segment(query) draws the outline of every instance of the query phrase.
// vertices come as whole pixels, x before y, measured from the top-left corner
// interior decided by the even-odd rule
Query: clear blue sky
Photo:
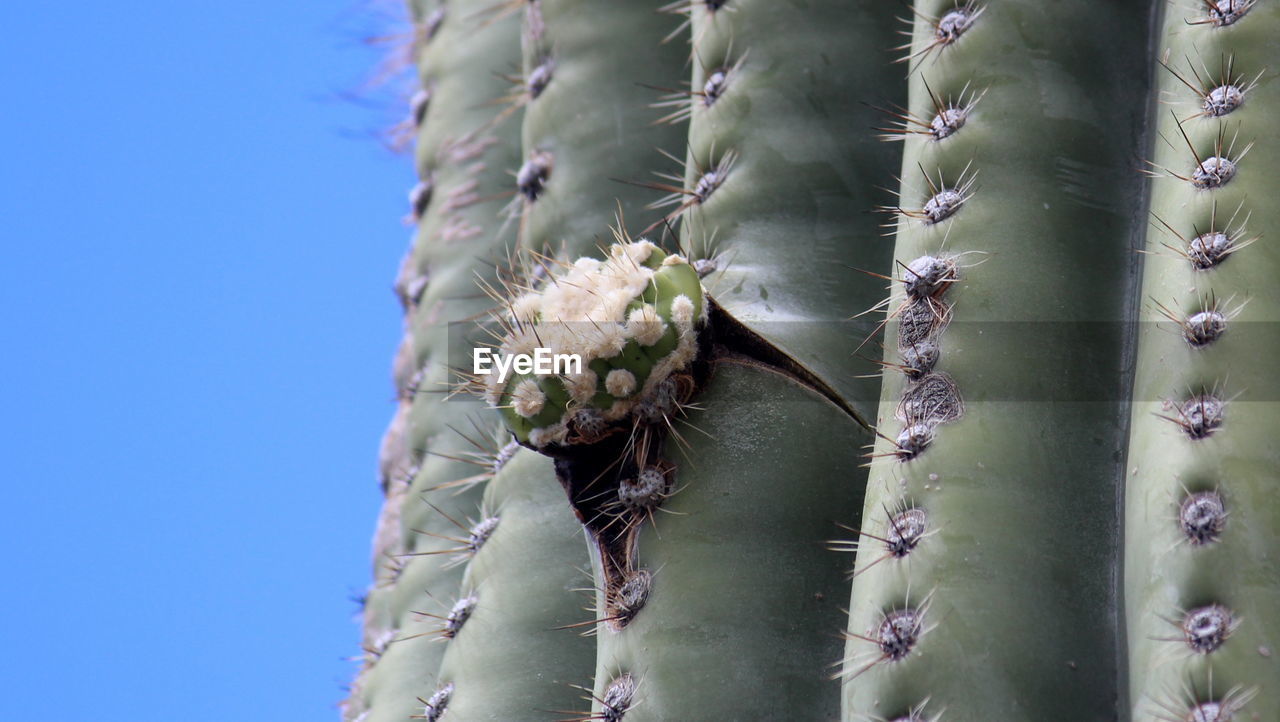
[[[395,0],[380,9],[358,0],[229,0],[195,3],[123,1],[86,3],[0,2],[0,89],[0,317],[5,341],[0,358],[0,468],[4,493],[0,546],[3,579],[0,719],[40,722],[334,720],[360,639],[349,595],[368,583],[369,541],[379,500],[374,471],[378,439],[393,410],[389,367],[401,323],[390,286],[410,232],[402,223],[412,163],[383,149],[374,136],[397,118],[389,95],[361,90],[381,56],[360,39],[386,27]]]

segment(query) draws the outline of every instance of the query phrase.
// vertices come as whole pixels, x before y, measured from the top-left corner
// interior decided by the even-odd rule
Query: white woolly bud
[[[622,257],[624,254],[637,264],[643,264],[652,254],[656,247],[653,243],[643,239],[626,245],[618,244],[611,247],[611,254],[615,257]]]
[[[591,356],[607,359],[614,357],[621,353],[627,342],[627,337],[625,329],[622,325],[615,323],[604,323],[592,331],[589,343],[592,350]]]
[[[513,320],[518,324],[530,324],[535,322],[541,309],[541,295],[533,293],[527,293],[513,300],[510,309]]]
[[[546,396],[536,382],[530,379],[525,379],[516,385],[511,397],[512,405],[517,414],[526,418],[530,418],[540,413],[544,408],[546,401]]]
[[[662,262],[663,266],[685,265],[689,262],[682,256],[677,254],[670,254]]]
[[[630,396],[636,389],[636,379],[633,373],[625,369],[615,369],[610,371],[606,377],[605,385],[608,393],[615,397],[622,398]]]
[[[500,405],[501,397],[504,391],[504,385],[497,381],[498,374],[489,374],[485,376],[484,387],[484,398],[487,404],[491,407],[496,408]]]
[[[682,294],[676,297],[672,302],[671,311],[672,319],[682,334],[692,330],[694,319],[694,304],[686,295]]]
[[[526,327],[509,336],[503,345],[503,352],[514,355],[532,355],[536,349],[542,345],[538,336],[531,327]]]
[[[617,315],[608,320],[622,321],[627,305],[631,303],[638,294],[632,288],[623,287],[616,288],[606,293],[604,306],[611,310],[616,309]]]
[[[555,443],[562,443],[567,436],[567,427],[562,423],[558,423],[551,426],[532,429],[529,433],[529,443],[536,447],[540,447]]]
[[[588,404],[597,392],[598,380],[596,373],[589,368],[584,368],[581,373],[569,374],[562,377],[565,386],[572,399],[579,404]]]
[[[593,273],[598,272],[603,262],[596,259],[588,257],[581,257],[574,262],[573,266],[573,270],[588,273]]]
[[[650,304],[646,304],[640,308],[633,309],[627,319],[627,333],[642,345],[651,346],[657,343],[663,336],[666,330],[666,325],[659,315],[655,307]]]

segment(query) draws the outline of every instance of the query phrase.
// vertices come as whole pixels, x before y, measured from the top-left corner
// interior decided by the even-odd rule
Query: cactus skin
[[[1273,347],[1261,325],[1274,307],[1271,251],[1259,242],[1206,272],[1161,247],[1177,239],[1147,230],[1146,201],[1176,233],[1204,227],[1214,198],[1224,219],[1243,201],[1250,237],[1275,221],[1263,190],[1279,159],[1265,145],[1280,12],[1270,1],[1219,0],[1235,10],[1228,28],[1202,22],[1209,4],[1098,0],[917,0],[913,50],[923,51],[936,35],[922,18],[981,9],[979,18],[950,26],[958,40],[914,55],[906,82],[883,62],[892,3],[690,1],[691,27],[656,41],[680,21],[654,13],[657,4],[547,0],[503,6],[527,11],[524,68],[541,89],[523,120],[524,145],[506,170],[546,153],[548,175],[521,205],[520,246],[566,259],[596,253],[619,206],[633,232],[660,217],[655,189],[614,183],[665,168],[652,149],[689,147],[683,198],[696,200],[670,219],[707,284],[710,313],[688,421],[653,447],[679,490],[612,547],[593,542],[597,587],[622,572],[651,582],[624,624],[598,623],[593,710],[551,681],[590,684],[590,645],[548,627],[592,620],[562,607],[570,557],[586,555],[577,541],[531,520],[555,509],[550,477],[519,473],[487,489],[488,500],[525,519],[526,534],[475,555],[465,588],[417,556],[397,577],[382,569],[367,611],[370,631],[400,628],[418,588],[454,585],[433,612],[478,589],[476,608],[448,645],[443,668],[412,642],[393,642],[360,679],[349,718],[391,719],[387,695],[419,695],[413,714],[444,719],[623,719],[1060,720],[1226,721],[1190,705],[1218,697],[1238,721],[1280,718],[1274,662],[1280,583],[1272,563],[1279,521],[1268,487],[1277,467],[1266,434],[1277,425],[1267,396]],[[1152,111],[1160,88],[1185,118],[1190,93],[1151,61],[1164,48],[1214,60],[1229,52],[1246,81],[1267,68],[1238,110],[1186,124],[1192,142],[1205,149],[1219,127],[1259,143],[1223,189],[1193,191],[1168,176],[1149,182],[1136,172],[1139,157],[1186,175],[1192,166],[1165,107]],[[420,453],[463,450],[440,411],[403,403],[384,441],[382,467],[388,495],[375,549],[438,549],[403,529],[445,523],[415,503],[417,491],[473,472]],[[939,140],[912,134],[905,144],[896,248],[870,243],[869,184],[889,185],[891,145],[871,146],[860,101],[888,106],[907,88],[914,115],[933,115],[924,82],[943,97],[982,97],[964,123]],[[808,331],[872,306],[876,284],[852,269],[893,274],[886,361],[879,407],[868,411],[849,353],[865,338],[860,328],[838,336]],[[1173,327],[1126,335],[1126,321],[1161,319],[1146,296],[1180,314],[1199,309],[1208,293],[1246,305],[1221,338],[1192,350]],[[654,94],[636,83],[675,87],[685,36],[693,40],[693,89],[715,86],[715,104],[692,103],[688,137],[675,125],[650,126]],[[1190,441],[1158,403],[1219,382],[1229,397],[1224,424]],[[1218,602],[1236,614],[1222,649],[1199,655],[1182,652],[1170,616]],[[1176,515],[1184,489],[1221,491],[1229,519],[1195,548],[1179,536]],[[457,247],[422,244],[417,252],[440,260],[437,314],[472,308]],[[835,610],[848,562],[822,549],[836,521],[862,530],[848,615]],[[437,345],[423,320],[397,357],[399,386]],[[857,408],[879,428],[869,481],[854,455],[865,438],[850,410]],[[483,591],[511,600],[539,585],[529,616],[495,615]],[[949,186],[977,178],[944,204],[929,199],[920,166]],[[436,199],[448,183],[444,167],[425,169]],[[501,260],[512,241],[500,232],[487,261]],[[435,205],[418,192],[425,225],[437,222]],[[420,465],[413,492],[393,475]],[[522,450],[519,462],[545,471],[547,462]],[[719,178],[706,181],[708,163],[728,159]],[[842,684],[821,678],[839,659]],[[436,356],[426,378],[445,378]],[[515,264],[535,276],[531,253]],[[650,238],[675,252],[656,227]]]
[[[1175,71],[1196,82],[1186,62],[1204,63],[1216,80],[1223,60],[1231,58],[1235,74],[1247,81],[1266,69],[1260,86],[1245,93],[1243,105],[1220,117],[1191,117],[1201,110],[1200,99],[1172,73],[1159,68],[1157,79],[1164,101],[1155,121],[1168,143],[1156,143],[1152,164],[1187,175],[1196,164],[1170,109],[1203,159],[1210,154],[1220,130],[1236,140],[1236,154],[1251,141],[1256,141],[1231,181],[1219,189],[1201,190],[1163,172],[1154,180],[1151,210],[1156,217],[1147,239],[1141,319],[1128,468],[1125,580],[1128,621],[1132,720],[1162,720],[1185,708],[1188,688],[1196,690],[1202,702],[1217,697],[1232,689],[1255,694],[1236,719],[1280,719],[1280,577],[1274,559],[1280,548],[1280,508],[1275,501],[1277,459],[1273,432],[1280,427],[1280,410],[1275,402],[1276,336],[1271,326],[1280,318],[1280,295],[1275,282],[1280,256],[1271,232],[1280,225],[1280,212],[1265,190],[1280,181],[1280,152],[1273,140],[1280,99],[1273,81],[1280,62],[1274,29],[1280,25],[1280,6],[1261,2],[1231,26],[1186,25],[1186,19],[1204,15],[1203,8],[1169,5],[1157,51]],[[1218,229],[1239,209],[1234,229],[1248,216],[1246,238],[1263,232],[1266,237],[1237,251],[1212,268],[1200,270],[1166,246],[1186,249],[1174,231],[1189,239],[1210,228],[1215,203]],[[1180,638],[1179,611],[1213,603],[1230,607],[1240,624],[1218,651],[1193,655]],[[1177,417],[1164,399],[1180,403],[1192,392],[1215,387],[1227,402],[1222,427],[1199,441],[1163,417]],[[1189,492],[1215,491],[1223,498],[1227,518],[1216,540],[1192,545],[1179,528],[1179,506]],[[1156,303],[1181,316],[1199,311],[1210,296],[1223,301],[1228,310],[1239,308],[1220,338],[1194,349]]]
[[[569,686],[589,671],[595,657],[595,642],[565,627],[579,621],[584,597],[577,589],[586,585],[589,560],[580,527],[565,501],[549,460],[522,448],[486,485],[483,509],[499,521],[492,534],[468,564],[462,589],[476,597],[476,607],[457,635],[449,641],[440,672],[441,682],[454,685],[447,719],[508,722],[575,708],[581,691]]]
[[[932,534],[904,559],[885,559],[884,545],[865,535],[858,552],[843,673],[846,720],[891,719],[926,700],[956,720],[1103,720],[1117,717],[1117,566],[1119,535],[1115,491],[1121,478],[1124,349],[1119,327],[1127,311],[1134,258],[1129,235],[1140,223],[1142,179],[1128,164],[1145,108],[1119,100],[1145,87],[1132,69],[1143,68],[1147,3],[1006,1],[983,3],[982,14],[955,43],[918,57],[910,82],[910,110],[922,117],[934,115],[924,82],[941,95],[957,95],[964,86],[987,92],[963,127],[942,141],[914,135],[906,140],[901,205],[920,209],[930,194],[918,165],[952,185],[966,166],[978,175],[971,199],[949,218],[931,226],[916,216],[899,218],[894,277],[920,255],[954,254],[959,278],[937,297],[953,307],[950,325],[940,332],[937,371],[952,377],[965,404],[962,416],[933,429],[932,444],[905,462],[893,442],[905,425],[894,418],[908,381],[895,369],[886,370],[877,444],[862,518],[866,534],[886,536],[886,512],[907,504],[926,510]],[[877,645],[863,639],[892,609],[926,606],[922,636],[901,661],[882,660]],[[948,0],[917,1],[913,51],[921,51],[936,37],[927,17],[940,17],[956,7]],[[896,282],[891,310],[903,303],[903,284]],[[903,329],[897,317],[886,328],[890,340]]]
[[[661,213],[644,207],[662,197],[659,191],[625,183],[650,182],[649,172],[663,159],[657,149],[678,153],[686,141],[682,127],[653,123],[662,114],[650,107],[659,93],[643,86],[669,85],[683,74],[684,50],[679,45],[660,43],[675,24],[671,17],[657,12],[661,3],[648,0],[603,3],[596,0],[539,0],[526,8],[524,65],[526,78],[549,58],[555,67],[545,88],[526,108],[522,132],[526,160],[541,152],[551,157],[551,169],[543,191],[535,201],[524,203],[521,247],[571,260],[596,253],[611,241],[607,230],[621,212],[626,230],[638,231],[659,219]]]
[[[720,96],[709,107],[702,96],[693,97],[684,187],[695,191],[704,171],[732,155],[733,165],[705,202],[687,201],[683,232],[691,260],[715,259],[718,270],[704,280],[709,290],[738,320],[821,377],[869,419],[874,416],[879,381],[858,379],[870,366],[853,353],[875,324],[848,322],[849,317],[881,300],[879,287],[857,271],[879,271],[889,265],[891,245],[881,238],[877,218],[866,210],[885,199],[882,188],[897,168],[897,148],[877,142],[867,130],[879,117],[867,103],[901,104],[904,86],[895,72],[885,69],[900,7],[890,2],[804,2],[800,0],[734,0],[719,11],[709,12],[707,3],[692,3],[693,65],[692,89],[702,91],[712,73],[728,68]],[[875,356],[871,346],[862,355]]]
[[[665,455],[678,464],[678,489],[638,534],[637,567],[653,572],[647,603],[622,631],[600,624],[595,697],[603,700],[609,683],[625,672],[638,682],[635,706],[625,714],[627,722],[684,719],[835,719],[839,711],[838,687],[824,678],[829,662],[839,656],[840,642],[831,631],[842,624],[846,560],[822,548],[840,514],[856,511],[861,489],[849,480],[859,464],[856,440],[864,433],[851,417],[813,391],[769,368],[739,360],[719,363],[697,403],[707,411],[692,411],[680,428],[688,449],[669,439]]]
[[[368,593],[364,612],[366,662],[343,709],[346,719],[367,722],[398,722],[422,711],[422,702],[436,691],[436,675],[445,646],[431,636],[416,636],[436,626],[412,612],[444,614],[458,593],[464,567],[449,564],[449,556],[429,554],[455,544],[429,535],[458,536],[450,517],[463,520],[478,513],[482,485],[438,490],[439,485],[474,477],[482,470],[459,460],[477,452],[474,418],[484,410],[481,403],[461,399],[444,402],[450,323],[470,318],[490,306],[475,290],[475,273],[493,280],[496,264],[514,244],[514,231],[500,231],[501,192],[510,188],[507,170],[519,164],[518,125],[494,125],[497,108],[490,104],[507,90],[507,84],[493,73],[519,64],[518,17],[483,25],[473,15],[490,4],[482,0],[452,0],[414,8],[421,47],[418,59],[422,85],[432,91],[418,130],[416,160],[420,177],[431,181],[430,199],[414,210],[421,218],[414,242],[395,285],[406,313],[406,336],[396,360],[396,384],[401,401],[383,445],[381,472],[386,499],[375,540],[375,584]],[[427,40],[423,28],[430,19],[437,29]]]

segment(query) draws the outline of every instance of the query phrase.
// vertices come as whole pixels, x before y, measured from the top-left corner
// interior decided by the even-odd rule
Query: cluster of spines
[[[953,305],[944,299],[949,289],[960,281],[960,256],[941,248],[906,262],[898,261],[893,281],[901,284],[903,299],[888,317],[897,320],[896,362],[882,362],[884,369],[902,372],[906,382],[894,415],[903,425],[895,438],[876,432],[893,446],[888,455],[904,463],[917,458],[931,446],[940,425],[957,420],[963,413],[963,403],[955,380],[936,369],[942,357],[942,339],[953,313]],[[846,655],[836,676],[851,680],[880,664],[893,664],[908,658],[932,624],[928,622],[929,596],[920,602],[912,602],[909,590],[901,605],[881,610],[876,624],[865,633],[845,632],[846,639],[867,651]],[[836,549],[857,552],[858,563],[851,575],[856,576],[882,563],[907,563],[920,544],[936,530],[926,507],[902,499],[894,508],[884,507],[882,521],[865,520],[859,541],[838,543]],[[985,92],[975,92],[967,85],[953,96],[940,95],[924,82],[933,113],[927,118],[900,107],[885,110],[894,123],[880,130],[882,140],[946,144],[950,138],[962,133],[974,108]],[[890,225],[900,235],[913,224],[933,229],[954,222],[974,193],[975,175],[967,165],[954,179],[947,180],[940,170],[933,176],[921,165],[920,170],[929,194],[917,208],[899,204],[878,209],[893,215]],[[911,42],[899,49],[908,51],[900,60],[913,63],[912,72],[926,59],[951,49],[984,13],[986,6],[960,1],[939,17],[919,17],[932,28],[932,37],[913,53]],[[925,716],[925,700],[892,720],[940,719]]]
[[[1233,55],[1223,54],[1216,74],[1201,61],[1199,67],[1187,56],[1185,71],[1164,59],[1159,62],[1180,84],[1195,95],[1195,112],[1184,117],[1170,111],[1180,137],[1171,141],[1175,146],[1184,143],[1189,152],[1191,170],[1171,169],[1151,164],[1149,175],[1191,185],[1197,193],[1214,194],[1234,181],[1252,142],[1236,149],[1239,128],[1227,130],[1232,114],[1246,103],[1261,76],[1237,72]],[[1160,617],[1175,633],[1154,640],[1169,645],[1155,664],[1180,663],[1187,682],[1183,691],[1151,690],[1146,700],[1153,718],[1173,722],[1230,721],[1257,695],[1258,689],[1235,685],[1215,693],[1211,659],[1234,633],[1241,620],[1232,609],[1216,600],[1197,598],[1193,608],[1174,610]],[[1217,198],[1210,197],[1209,226],[1186,233],[1157,215],[1155,220],[1180,243],[1164,245],[1185,260],[1192,274],[1212,274],[1230,255],[1256,240],[1245,236],[1245,221],[1235,222],[1244,205],[1235,209],[1225,223],[1219,222]],[[1212,488],[1181,486],[1182,495],[1172,518],[1180,544],[1192,555],[1219,542],[1228,531],[1229,510],[1219,482]],[[1215,383],[1213,388],[1189,388],[1182,399],[1165,401],[1167,412],[1156,415],[1176,425],[1188,444],[1196,445],[1223,430],[1229,401]],[[1177,324],[1181,339],[1193,353],[1211,347],[1224,335],[1239,306],[1232,308],[1212,292],[1196,296],[1189,305],[1197,309],[1185,314],[1152,299],[1158,313]],[[1253,0],[1203,0],[1202,14],[1184,21],[1209,33],[1242,21],[1254,4]],[[1191,123],[1215,123],[1217,128],[1211,153],[1199,152],[1185,129]],[[1205,678],[1196,680],[1196,669],[1204,670]],[[1180,106],[1179,91],[1170,102]]]
[[[941,249],[935,254],[925,254],[905,263],[899,261],[896,281],[901,283],[905,300],[889,316],[898,320],[897,350],[899,363],[883,363],[886,368],[900,370],[908,381],[895,415],[904,425],[895,438],[884,437],[894,445],[893,455],[904,462],[913,459],[932,444],[938,425],[957,419],[963,412],[963,403],[953,379],[935,369],[942,356],[942,334],[952,317],[952,305],[943,299],[949,288],[959,281],[959,256]],[[896,141],[914,137],[924,142],[942,143],[963,130],[974,108],[986,91],[976,91],[967,84],[952,96],[938,93],[922,79],[933,113],[921,116],[905,108],[880,109],[894,121],[889,127],[878,128],[883,140]],[[899,234],[907,223],[937,228],[957,215],[974,194],[976,176],[968,164],[949,182],[940,168],[933,176],[920,164],[919,169],[929,192],[917,209],[900,203],[878,209],[891,215],[886,235]],[[912,41],[897,49],[909,52],[900,61],[919,61],[948,50],[976,23],[987,8],[974,2],[957,0],[952,8],[935,18],[915,13],[932,28],[932,38],[912,53]],[[914,28],[915,20],[905,19]],[[913,36],[914,30],[902,32]]]

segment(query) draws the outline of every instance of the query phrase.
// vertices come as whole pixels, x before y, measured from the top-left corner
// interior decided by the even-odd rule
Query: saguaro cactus
[[[1276,169],[1280,8],[1267,0],[917,0],[910,4],[824,0],[423,0],[413,5],[422,82],[413,107],[421,182],[410,197],[418,235],[397,284],[409,321],[395,370],[401,400],[382,448],[385,509],[375,537],[376,577],[365,606],[365,661],[345,710],[347,720],[962,720],[1223,722],[1280,719],[1280,506],[1270,497],[1280,466],[1267,441],[1280,424],[1273,374],[1272,206],[1265,191]],[[472,368],[472,349],[491,351],[500,375]],[[520,366],[542,350],[565,367]]]

